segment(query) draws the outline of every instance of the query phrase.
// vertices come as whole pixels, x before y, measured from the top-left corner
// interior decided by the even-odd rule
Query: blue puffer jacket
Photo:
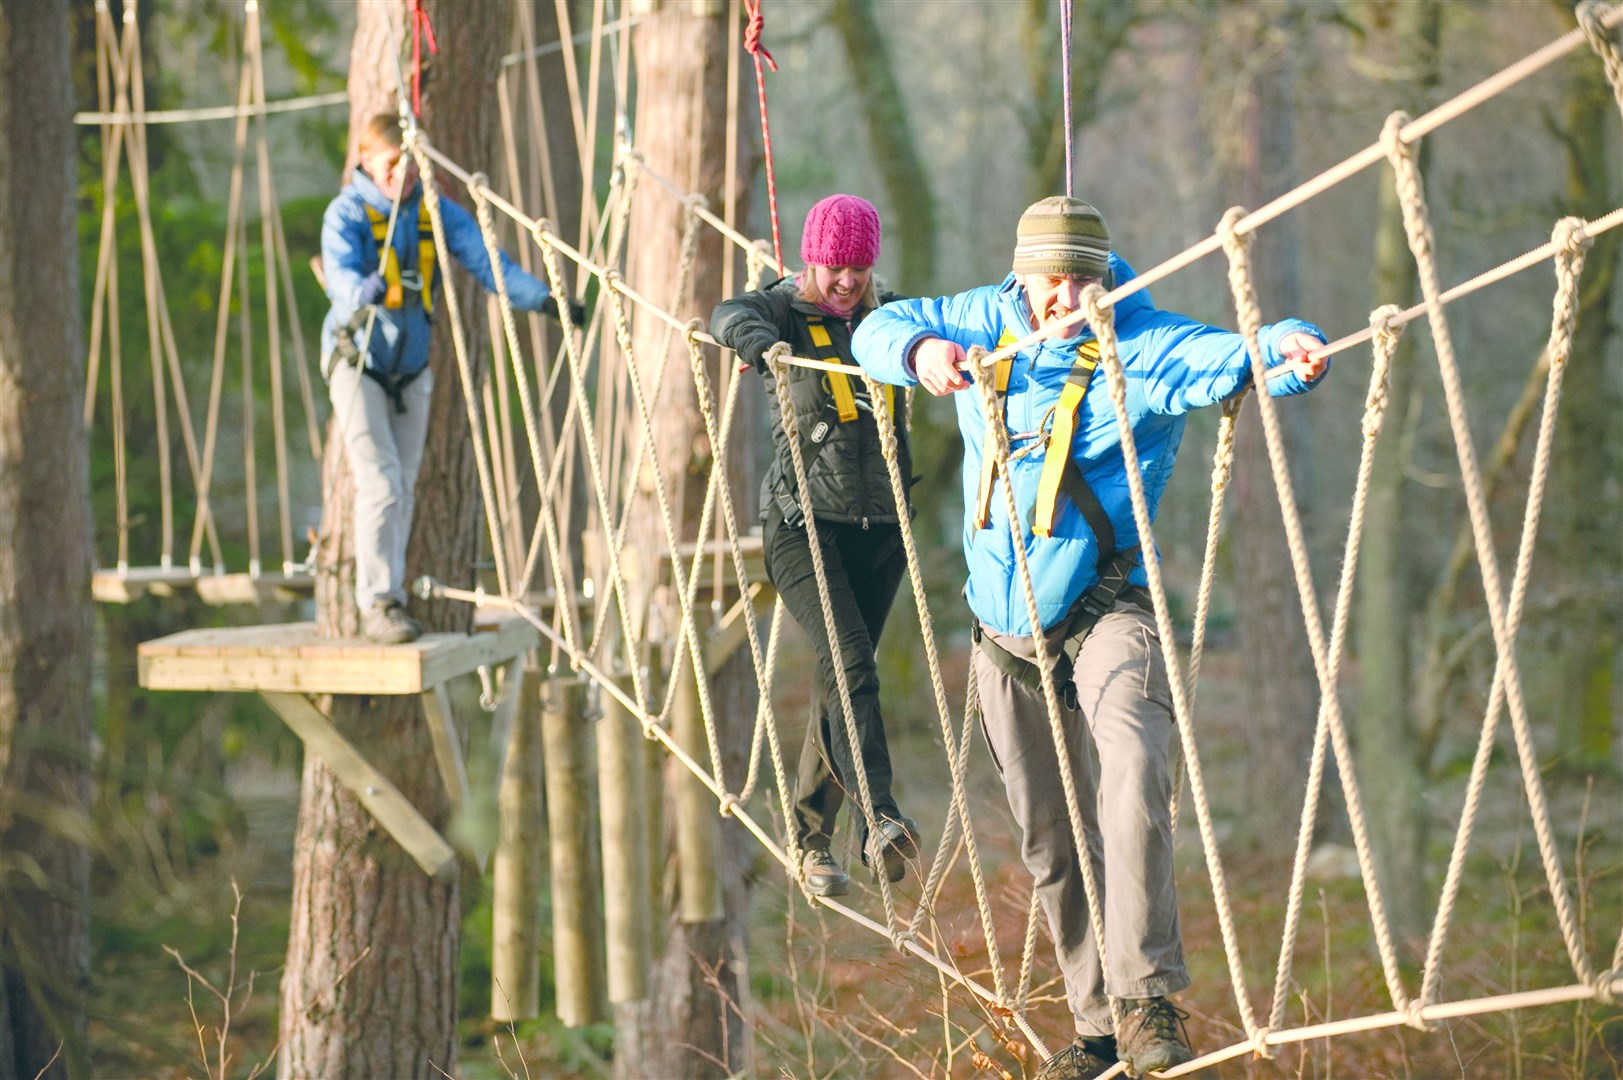
[[[1152,517],[1170,476],[1188,411],[1224,400],[1249,383],[1250,373],[1243,337],[1155,308],[1147,290],[1139,290],[1115,306],[1115,318],[1127,388],[1127,402]],[[944,298],[900,301],[876,310],[860,325],[853,342],[854,357],[880,380],[903,385],[918,385],[907,359],[914,345],[926,337],[941,337],[965,347],[994,348],[1007,326],[1023,338],[1029,325],[1025,291],[1012,273],[1003,283]],[[976,529],[973,519],[986,427],[977,388],[954,394],[964,449],[962,480],[966,509],[963,542],[969,570],[968,603],[981,622],[999,633],[1025,635],[1033,632],[1018,577],[1001,485],[993,495],[990,526]],[[1035,538],[1030,519],[1044,460],[1040,451],[1012,461],[1010,472],[1043,627],[1056,626],[1080,596],[1097,582],[1097,546],[1092,532],[1070,499],[1061,497],[1051,538]],[[1071,452],[1111,520],[1119,549],[1138,545],[1118,428],[1102,368],[1084,399]],[[1057,401],[1080,343],[1092,337],[1091,330],[1069,341],[1049,340],[1014,357],[1005,402],[1005,419],[1015,451],[1026,445]],[[1265,327],[1260,337],[1270,368],[1284,361],[1277,344],[1294,330],[1324,337],[1313,325],[1292,319]],[[1311,388],[1294,372],[1268,382],[1273,396],[1300,393]],[[1112,252],[1111,267],[1118,284],[1136,276],[1129,265]],[[1142,565],[1134,571],[1133,583],[1145,583]]]
[[[337,336],[345,331],[361,306],[360,295],[364,281],[380,268],[379,246],[366,211],[368,205],[386,217],[393,205],[363,168],[357,167],[350,182],[329,205],[323,218],[322,257],[327,294],[332,305],[323,323],[321,345],[323,359],[332,356]],[[380,303],[367,345],[366,366],[378,374],[396,376],[415,375],[427,365],[430,340],[430,320],[419,293],[407,289],[404,307],[390,310]],[[440,204],[447,245],[458,262],[478,279],[487,291],[497,291],[489,260],[476,220],[465,210],[442,195]],[[419,268],[418,224],[422,193],[421,182],[401,202],[392,241],[401,269],[409,272]],[[507,289],[516,309],[536,312],[549,294],[549,289],[502,253]],[[433,286],[438,290],[446,268],[437,261]],[[364,327],[353,335],[358,346],[365,335]]]

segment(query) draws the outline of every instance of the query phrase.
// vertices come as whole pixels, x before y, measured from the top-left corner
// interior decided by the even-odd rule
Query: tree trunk
[[[287,968],[282,985],[282,1076],[430,1076],[456,1072],[457,981],[461,908],[458,881],[429,879],[317,758],[307,756],[302,787]],[[435,387],[407,561],[409,577],[425,573],[454,586],[471,587],[479,523],[479,490],[447,305],[442,301],[431,348]],[[471,168],[488,167],[495,157],[495,78],[510,11],[507,4],[461,4],[430,0],[424,5],[438,37],[439,55],[424,64],[422,125],[436,147]],[[443,828],[449,808],[417,699],[338,697],[331,701],[331,715],[428,818]],[[318,620],[328,636],[355,634],[351,521],[352,491],[341,443],[330,431],[325,465],[326,501],[318,575]],[[392,1],[360,6],[351,66],[352,146],[358,129],[374,113],[394,110],[393,42],[400,41],[406,6]],[[477,284],[465,274],[452,272],[444,283],[459,290],[470,363],[481,380],[488,349]],[[472,609],[452,602],[416,603],[415,612],[431,630],[467,630],[472,624]],[[455,182],[442,177],[441,192],[454,193]]]
[[[673,910],[656,916],[666,921],[663,949],[650,974],[648,998],[616,1007],[616,1073],[625,1077],[726,1076],[752,1072],[752,1039],[744,1003],[748,994],[746,840],[736,822],[724,823],[718,866],[725,901],[722,919],[684,924]],[[724,146],[728,39],[724,5],[653,3],[635,32],[639,146],[650,169],[723,206],[724,163],[714,149]],[[704,438],[685,346],[679,339],[669,348],[668,369],[654,404],[657,450],[682,538],[692,538],[715,455]],[[638,187],[632,211],[633,247],[628,256],[627,281],[657,299],[675,280],[683,221],[681,205],[649,181]],[[725,752],[725,779],[735,787],[744,767],[734,748],[747,747],[747,726],[754,717],[754,673],[746,652],[713,682],[713,703]],[[691,310],[707,314],[720,299],[722,240],[711,230],[703,229],[692,277]],[[649,384],[667,333],[654,319],[635,319],[638,366]],[[666,545],[661,525],[657,540],[642,557],[660,557]],[[747,524],[749,507],[740,501],[741,524]],[[645,483],[638,494],[652,499]]]
[[[1614,718],[1619,712],[1616,657],[1623,630],[1617,589],[1596,588],[1598,576],[1617,569],[1620,502],[1612,479],[1623,469],[1623,451],[1619,444],[1618,356],[1607,353],[1614,339],[1613,313],[1621,249],[1616,231],[1599,235],[1587,256],[1580,291],[1580,308],[1558,421],[1552,468],[1555,498],[1551,500],[1548,564],[1557,570],[1556,590],[1567,600],[1561,605],[1555,703],[1559,747],[1575,768],[1589,770],[1614,761]],[[1593,220],[1610,209],[1611,165],[1607,134],[1617,109],[1599,62],[1582,64],[1566,92],[1564,140],[1568,155],[1565,212]]]
[[[913,138],[903,97],[874,0],[846,0],[828,7],[830,22],[842,40],[855,89],[855,98],[865,109],[870,147],[891,207],[890,231],[900,249],[900,280],[906,288],[922,295],[932,288],[936,273],[936,205],[925,166]]]
[[[1257,403],[1247,400],[1238,426],[1234,477],[1236,606],[1249,719],[1244,728],[1252,781],[1246,785],[1246,818],[1260,849],[1277,854],[1291,851],[1301,812],[1319,697],[1318,687]],[[1243,38],[1273,42],[1270,62],[1257,64],[1245,124],[1240,186],[1242,203],[1253,209],[1296,183],[1293,113],[1295,20],[1300,16],[1288,13],[1274,26]],[[1298,219],[1288,216],[1270,224],[1254,237],[1252,266],[1258,299],[1270,321],[1300,311]],[[1279,409],[1301,513],[1307,515],[1304,464],[1314,445],[1307,439],[1290,437],[1300,425],[1300,402]]]
[[[1406,476],[1408,433],[1403,429],[1424,386],[1417,377],[1417,351],[1412,327],[1399,344],[1390,375],[1388,420],[1373,461],[1361,549],[1354,643],[1360,667],[1357,755],[1359,775],[1369,780],[1360,787],[1390,918],[1402,934],[1422,930],[1425,918],[1423,768],[1415,750],[1413,651],[1411,645],[1419,611],[1415,598],[1425,595],[1415,557],[1418,516],[1413,509],[1413,488]],[[1381,67],[1392,74],[1382,92],[1418,115],[1437,82],[1436,50],[1440,35],[1440,5],[1373,3],[1363,9],[1371,29],[1371,52],[1397,48],[1397,54],[1384,60]],[[1417,276],[1389,169],[1381,177],[1375,244],[1374,303],[1408,306],[1417,295]]]
[[[67,6],[0,0],[0,403],[0,847],[8,869],[0,897],[0,1075],[85,1075],[85,998],[89,973],[88,931],[92,614],[89,586],[92,554],[87,438],[82,417],[84,347],[81,330],[74,171],[76,152]]]

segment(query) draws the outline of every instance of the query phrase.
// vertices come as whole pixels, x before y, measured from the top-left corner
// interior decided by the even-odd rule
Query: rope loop
[[[898,952],[906,953],[908,944],[917,944],[918,933],[916,928],[909,927],[892,933],[891,938],[892,943]]]
[[[1619,1000],[1616,988],[1619,982],[1623,980],[1623,969],[1598,973],[1592,984],[1597,1002],[1606,1006],[1615,1006]]]
[[[1237,249],[1243,249],[1248,242],[1247,234],[1242,234],[1238,229],[1238,223],[1250,213],[1244,206],[1237,205],[1229,208],[1224,214],[1218,226],[1218,232],[1226,252],[1232,253]]]
[[[695,317],[688,321],[684,328],[684,338],[692,348],[701,344],[698,340],[698,336],[706,332],[706,325],[703,319]]]
[[[1383,126],[1380,138],[1380,144],[1388,159],[1394,162],[1413,155],[1413,147],[1402,139],[1402,129],[1410,123],[1411,119],[1408,113],[1402,110],[1396,110],[1389,115]]]
[[[1559,219],[1552,232],[1552,241],[1560,249],[1561,253],[1569,257],[1587,252],[1592,247],[1594,239],[1587,231],[1588,222],[1575,216],[1570,216]]]
[[[1273,1027],[1263,1024],[1256,1029],[1251,1039],[1251,1047],[1254,1054],[1258,1057],[1266,1059],[1271,1059],[1275,1056],[1274,1049],[1267,1041],[1268,1036],[1272,1033]]]
[[[470,175],[467,183],[467,187],[471,196],[480,203],[485,203],[488,198],[486,192],[489,188],[489,176],[483,172],[475,172]]]
[[[1393,321],[1402,313],[1402,308],[1395,304],[1387,304],[1372,311],[1369,319],[1376,362],[1366,400],[1366,408],[1361,429],[1366,440],[1374,440],[1381,430],[1388,405],[1389,374],[1393,357],[1404,326]]]
[[[709,201],[702,193],[694,192],[687,195],[682,201],[685,210],[690,214],[709,209]]]
[[[1608,9],[1611,5],[1600,0],[1584,0],[1577,7],[1575,13],[1579,25],[1593,49],[1602,61],[1605,75],[1612,88],[1621,110],[1623,110],[1623,53],[1602,24],[1603,9]]]
[[[1401,1010],[1405,1018],[1406,1025],[1419,1031],[1425,1031],[1430,1030],[1430,1023],[1424,1018],[1423,1011],[1425,1004],[1421,997],[1407,1001]]]
[[[1081,295],[1081,300],[1088,313],[1088,322],[1097,337],[1101,339],[1101,349],[1106,331],[1114,337],[1114,315],[1113,306],[1103,302],[1107,292],[1101,283],[1095,282],[1084,289]]]
[[[776,370],[780,368],[791,354],[791,348],[787,342],[780,341],[773,344],[764,354],[764,358],[769,368]]]
[[[738,799],[731,793],[724,793],[719,800],[719,812],[722,817],[729,817],[733,816],[738,807],[741,805]]]
[[[776,73],[779,69],[774,58],[761,42],[764,29],[764,17],[761,10],[761,0],[746,0],[748,19],[744,37],[744,47],[750,55],[765,63],[770,70]]]

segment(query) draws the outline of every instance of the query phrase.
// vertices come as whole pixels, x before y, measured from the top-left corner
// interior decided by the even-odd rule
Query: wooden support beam
[[[504,763],[498,770],[498,839],[494,858],[492,896],[492,965],[491,1018],[501,1023],[538,1018],[540,1011],[540,898],[544,883],[542,868],[542,757],[541,674],[535,670],[521,670],[516,662],[509,669],[502,699],[513,702],[517,718],[510,723],[511,737],[504,740]]]
[[[592,787],[591,726],[586,719],[586,684],[582,678],[554,678],[548,682],[542,716],[551,879],[553,957],[557,1016],[565,1025],[576,1027],[604,1021],[608,1015],[606,992],[603,911],[600,903],[603,887]]]
[[[307,750],[321,757],[341,782],[350,789],[372,815],[432,877],[447,876],[456,872],[456,856],[450,845],[384,775],[374,768],[306,696],[295,693],[266,690],[261,695],[304,743]]]
[[[721,850],[720,823],[716,798],[711,791],[685,768],[672,770],[677,820],[676,833],[681,919],[686,925],[720,920],[724,914],[722,890],[717,865]],[[672,732],[680,746],[697,761],[710,761],[708,741],[702,714],[698,687],[688,655],[680,657],[673,676],[679,686],[673,702]],[[709,677],[701,672],[699,678]]]
[[[614,697],[604,694],[602,716],[598,723],[598,773],[602,826],[602,849],[609,999],[615,1004],[641,1000],[646,996],[651,955],[652,904],[648,886],[647,843],[643,805],[646,783],[646,758],[639,720]],[[621,689],[630,689],[630,676],[617,676]]]
[[[768,615],[777,597],[776,591],[770,583],[763,579],[751,582],[745,594],[734,602],[705,642],[704,653],[707,673],[712,676],[729,660],[736,651],[747,644],[747,619],[760,620]]]
[[[454,812],[460,813],[465,809],[468,790],[468,777],[459,733],[456,725],[448,691],[445,684],[441,683],[422,693],[421,698],[436,760]]]

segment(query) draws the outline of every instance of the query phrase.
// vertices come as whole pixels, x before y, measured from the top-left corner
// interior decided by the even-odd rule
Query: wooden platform
[[[314,580],[311,574],[262,573],[257,575],[245,573],[224,574],[196,573],[185,567],[131,567],[124,570],[95,570],[92,579],[92,598],[99,603],[131,603],[148,596],[170,597],[182,591],[195,590],[204,601],[212,605],[255,604],[270,601],[293,601],[312,595]]]
[[[455,871],[456,855],[449,843],[311,698],[316,694],[419,695],[437,763],[454,810],[462,810],[468,795],[468,772],[447,682],[486,667],[503,667],[505,677],[491,725],[492,776],[501,777],[512,733],[524,656],[540,642],[539,632],[523,618],[487,619],[471,634],[435,633],[403,645],[382,645],[359,639],[331,639],[318,636],[314,622],[191,630],[140,644],[137,655],[139,684],[147,689],[257,692],[426,871],[438,877]],[[488,851],[472,852],[482,866]]]
[[[394,695],[420,693],[480,667],[506,663],[539,643],[539,631],[522,619],[512,618],[491,624],[490,631],[471,634],[433,633],[404,645],[381,645],[361,639],[331,639],[318,636],[314,622],[187,631],[140,644],[137,652],[139,684],[150,689]]]

